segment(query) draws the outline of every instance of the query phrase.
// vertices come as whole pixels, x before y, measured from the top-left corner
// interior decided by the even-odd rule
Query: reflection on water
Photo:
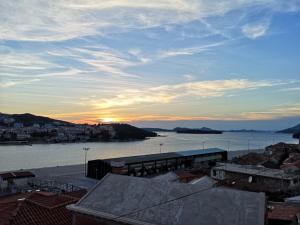
[[[0,146],[0,171],[8,170],[33,168],[51,166],[58,166],[84,163],[84,156],[83,147],[89,147],[88,159],[106,158],[144,154],[160,152],[160,144],[163,143],[162,148],[162,152],[177,151],[215,147],[233,151],[237,150],[260,149],[272,144],[279,142],[297,143],[297,140],[292,138],[291,134],[280,134],[269,132],[252,132],[236,133],[226,132],[222,134],[210,134],[206,135],[200,134],[182,134],[160,132],[165,137],[158,137],[149,139],[144,141],[128,142],[94,143],[49,144],[38,144],[30,146]]]

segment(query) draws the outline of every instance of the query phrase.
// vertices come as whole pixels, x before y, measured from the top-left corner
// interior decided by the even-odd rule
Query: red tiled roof
[[[66,225],[71,225],[72,223],[72,219],[71,214],[66,208],[66,204],[67,206],[70,202],[67,203],[54,208],[49,209],[49,208],[42,207],[26,200],[25,200],[22,205],[18,210],[16,214],[13,218],[11,225]]]
[[[35,176],[32,172],[28,171],[17,171],[15,172],[10,172],[2,173],[0,174],[0,178],[2,178],[2,180],[15,179],[30,177],[35,177]]]
[[[28,171],[15,171],[17,172],[12,172],[15,176],[15,178],[20,178],[31,177],[35,177],[35,176],[32,172]]]
[[[82,198],[87,192],[87,190],[83,189],[81,189],[81,190],[70,192],[65,193],[64,195],[74,198],[76,200],[78,200]]]
[[[176,175],[183,179],[186,178],[193,178],[197,177],[197,176],[187,171],[175,171]]]
[[[63,205],[70,204],[75,201],[74,200],[74,199],[70,197],[62,195],[57,195],[52,193],[48,194],[50,192],[44,192],[38,193],[40,192],[34,192],[30,197],[26,199],[26,202],[29,202],[41,207],[50,209],[58,207]]]
[[[300,169],[300,160],[290,163],[287,163],[281,166],[283,167],[280,168],[284,169],[285,168],[296,167]]]
[[[14,175],[11,173],[2,173],[1,172],[0,177],[2,180],[6,180],[12,178],[14,178]]]
[[[19,205],[21,204],[21,201],[18,201],[18,199],[22,199],[27,197],[30,194],[25,194],[21,193],[23,194],[16,194],[8,196],[1,197],[0,200],[0,225],[7,225],[12,218]]]
[[[45,192],[36,192],[24,194],[19,194],[0,198],[0,225],[67,225],[72,225],[72,219],[71,214],[66,208],[67,205],[77,202],[86,192],[84,189],[79,191],[72,192],[59,195],[53,193]]]
[[[275,204],[271,205],[271,208],[273,208],[268,211],[268,219],[279,220],[290,221],[296,219],[296,214],[300,213],[300,207],[283,204]]]

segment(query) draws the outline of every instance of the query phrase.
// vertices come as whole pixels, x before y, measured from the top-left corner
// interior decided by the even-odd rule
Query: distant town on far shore
[[[6,114],[0,113],[0,144],[22,144],[45,143],[59,143],[82,142],[113,141],[126,141],[143,140],[149,137],[156,137],[158,132],[171,132],[191,134],[222,134],[223,131],[211,129],[206,127],[203,127],[198,129],[177,127],[171,130],[170,129],[154,128],[138,128],[128,124],[116,123],[101,123],[92,125],[86,124],[77,124],[59,120],[52,119],[47,117],[33,115],[28,113],[22,114]],[[294,127],[285,129],[277,132],[286,133],[292,133],[296,139],[299,137],[300,127],[300,123]],[[261,132],[254,130],[230,130],[226,132]]]

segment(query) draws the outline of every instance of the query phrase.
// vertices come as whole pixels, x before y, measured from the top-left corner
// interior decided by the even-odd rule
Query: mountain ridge
[[[292,127],[285,129],[277,131],[277,133],[295,133],[300,132],[300,123]]]

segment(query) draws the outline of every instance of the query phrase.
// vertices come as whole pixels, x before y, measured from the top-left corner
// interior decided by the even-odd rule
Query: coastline
[[[179,151],[197,149],[208,148],[217,148],[229,150],[229,158],[232,155],[243,154],[249,149],[264,149],[265,147],[278,142],[292,143],[296,143],[297,139],[293,139],[288,135],[284,134],[262,133],[236,133],[226,132],[221,135],[204,135],[200,137],[197,135],[185,134],[167,133],[161,132],[157,138],[149,138],[143,141],[123,141],[103,142],[65,143],[47,144],[19,145],[0,145],[0,171],[8,170],[38,168],[56,166],[80,164],[84,161],[84,155],[83,148],[90,148],[87,158],[91,160],[96,159],[118,157],[156,153],[160,153],[160,145],[162,153],[167,152]],[[162,135],[167,135],[167,137],[160,137]],[[245,150],[242,154],[239,150]]]
[[[34,141],[35,142],[29,141],[12,141],[0,142],[0,146],[12,146],[27,145],[31,146],[37,144],[41,145],[54,144],[65,144],[84,143],[119,143],[125,142],[125,143],[129,142],[133,142],[144,141],[149,139],[152,137],[148,137],[144,139],[128,139],[124,140],[120,139],[110,140],[101,140],[97,141],[93,140],[89,141],[71,141],[73,142],[68,141],[54,142]]]

